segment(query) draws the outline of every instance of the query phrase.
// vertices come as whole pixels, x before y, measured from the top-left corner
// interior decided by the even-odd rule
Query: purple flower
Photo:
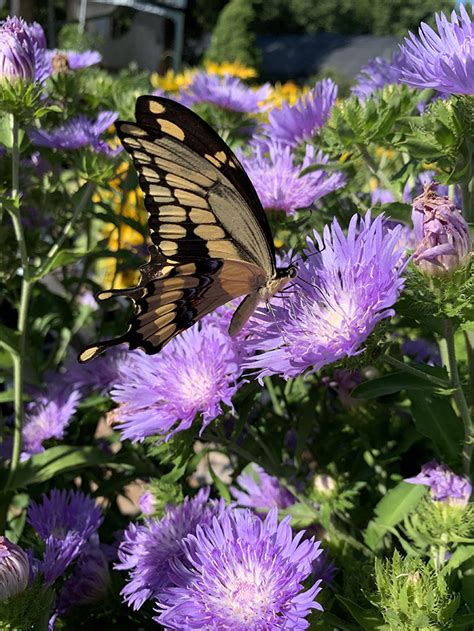
[[[422,466],[421,472],[416,476],[404,480],[412,484],[426,485],[430,487],[430,492],[432,500],[446,503],[455,506],[465,507],[469,501],[472,491],[472,485],[468,479],[453,473],[446,465],[432,461]]]
[[[46,392],[42,394],[38,401],[30,405],[26,414],[23,430],[23,450],[26,454],[31,455],[44,451],[43,442],[49,439],[54,438],[61,440],[77,408],[81,395],[79,391],[62,387],[58,385],[49,387]]]
[[[383,204],[390,203],[395,201],[393,195],[390,190],[383,189],[376,187],[371,192],[371,206],[374,206],[378,204]]]
[[[65,371],[60,380],[71,387],[88,393],[92,391],[96,391],[102,394],[108,394],[111,389],[118,381],[122,364],[127,361],[128,355],[127,351],[122,347],[113,347],[108,351],[107,356],[100,356],[92,363],[85,363],[79,364],[75,357],[66,362],[65,367]]]
[[[33,22],[27,25],[28,33],[32,41],[38,48],[43,49],[47,49],[47,43],[45,33],[43,28],[38,22]]]
[[[106,595],[109,588],[111,578],[107,559],[99,543],[98,535],[93,535],[80,554],[73,572],[63,585],[59,594],[57,608],[58,612],[62,613],[77,605],[92,604],[102,600]]]
[[[235,342],[211,317],[202,321],[173,340],[157,355],[150,356],[139,350],[130,352],[120,371],[120,377],[112,393],[113,400],[122,405],[114,412],[123,437],[138,441],[148,436],[160,434],[166,441],[178,432],[190,428],[197,414],[202,416],[201,431],[222,412],[222,404],[232,407],[232,398],[239,386],[238,380],[241,373],[240,362]]]
[[[102,512],[92,498],[79,491],[69,491],[53,489],[49,495],[43,494],[41,504],[32,501],[28,511],[28,521],[44,542],[44,555],[38,569],[43,573],[46,584],[52,584],[79,555],[90,537],[97,531],[103,520]]]
[[[427,185],[423,194],[417,197],[413,202],[412,218],[417,245],[414,257],[414,261],[424,273],[430,276],[445,277],[469,265],[471,256],[472,242],[469,227],[460,210],[446,197],[440,197],[435,193],[433,185]]]
[[[377,90],[388,84],[394,84],[399,83],[402,70],[401,69],[405,62],[405,57],[403,52],[397,52],[392,55],[390,60],[380,57],[373,58],[362,68],[356,79],[356,85],[351,88],[352,93],[362,100],[368,99]]]
[[[265,84],[256,90],[249,89],[239,78],[228,75],[221,76],[200,72],[195,75],[187,89],[180,94],[186,98],[188,104],[207,103],[221,107],[228,110],[245,113],[258,113],[261,108],[261,102],[267,98],[271,89],[269,84]]]
[[[118,117],[118,112],[104,111],[99,114],[96,120],[91,119],[84,115],[80,115],[49,131],[37,129],[29,131],[30,139],[34,145],[57,149],[77,149],[89,145],[96,151],[112,155],[118,152],[110,148],[107,143],[99,138]]]
[[[307,145],[303,163],[299,165],[295,164],[291,148],[279,143],[271,141],[267,143],[258,143],[254,145],[252,154],[249,158],[241,154],[239,158],[255,187],[264,208],[268,210],[281,210],[291,215],[299,208],[305,208],[310,206],[325,195],[339,188],[345,184],[345,178],[343,174],[337,173],[329,174],[322,170],[317,170],[300,177],[301,170],[313,163],[327,163],[328,158],[320,151],[314,156],[314,147]]]
[[[432,366],[437,365],[441,365],[441,358],[438,345],[434,342],[420,338],[415,339],[405,339],[402,345],[401,349],[404,354],[411,358],[416,362],[421,363],[425,363]]]
[[[209,524],[213,516],[223,509],[221,505],[208,503],[209,488],[201,489],[193,499],[186,498],[181,506],[168,506],[162,520],[149,519],[142,525],[130,524],[124,535],[118,550],[119,563],[115,565],[115,569],[129,571],[127,582],[121,593],[129,606],[136,610],[140,608],[146,600],[156,599],[161,590],[171,584],[170,574],[173,562],[184,557],[182,541],[187,535],[195,532],[198,524]]]
[[[303,540],[304,531],[293,536],[289,517],[278,524],[278,512],[273,508],[264,521],[247,509],[233,509],[213,519],[211,524],[198,526],[195,535],[190,535],[182,542],[186,552],[184,561],[174,561],[173,586],[163,590],[158,601],[159,615],[154,619],[169,630],[213,629],[239,631],[276,629],[299,630],[308,628],[309,624],[306,619],[312,609],[323,609],[315,599],[320,590],[320,579],[304,592],[303,582],[312,575],[312,563],[322,552],[314,538]]]
[[[368,212],[364,220],[353,215],[346,236],[336,220],[324,229],[323,238],[315,232],[315,240],[307,239],[306,263],[301,264],[291,292],[282,299],[273,300],[271,312],[257,312],[260,319],[254,326],[252,335],[247,342],[248,350],[261,353],[246,360],[246,367],[256,370],[260,377],[273,374],[280,374],[287,378],[299,375],[309,368],[315,371],[328,364],[362,352],[364,342],[380,320],[394,315],[393,307],[404,284],[401,274],[404,266],[399,264],[402,252],[398,244],[400,228],[386,231],[382,215],[373,220]]]
[[[277,478],[267,474],[263,468],[256,464],[252,463],[245,473],[243,472],[237,477],[236,481],[242,490],[232,486],[230,490],[237,503],[241,506],[263,510],[268,510],[274,507],[283,509],[295,503],[295,498],[288,490],[281,486]]]
[[[24,591],[28,587],[30,572],[30,565],[27,553],[17,545],[11,542],[3,536],[0,536],[0,603],[9,599]]]
[[[155,498],[152,492],[147,490],[140,496],[139,503],[140,510],[143,514],[148,516],[153,514],[155,510],[155,506],[156,502]]]
[[[30,81],[34,80],[35,70],[35,48],[33,39],[31,37],[27,23],[21,18],[15,16],[8,18],[0,23],[0,79],[7,79],[11,81],[19,79]]]
[[[456,94],[474,94],[474,29],[472,21],[465,7],[461,4],[459,17],[454,10],[451,14],[451,22],[444,13],[436,14],[437,32],[425,23],[421,23],[419,30],[419,40],[411,31],[401,48],[405,56],[405,62],[401,69],[402,73],[401,81],[413,86],[421,88],[434,88],[443,93]]]
[[[274,108],[269,114],[269,124],[264,126],[266,135],[274,141],[294,147],[301,142],[312,138],[328,119],[337,97],[337,85],[330,79],[324,79],[316,84],[314,89],[307,94],[299,98],[294,107],[285,102],[280,109]]]
[[[98,51],[90,50],[82,52],[71,50],[64,51],[67,56],[70,70],[77,70],[89,67],[96,64],[100,63],[102,60],[102,55]]]
[[[323,586],[331,587],[335,576],[337,572],[337,568],[334,562],[330,558],[328,553],[325,549],[315,560],[312,567],[313,574],[317,576],[321,579]]]

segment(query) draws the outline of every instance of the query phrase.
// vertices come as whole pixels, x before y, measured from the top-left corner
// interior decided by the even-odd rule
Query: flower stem
[[[450,375],[451,385],[454,391],[453,396],[464,426],[464,442],[462,454],[462,461],[463,471],[466,476],[470,476],[472,454],[474,435],[474,426],[471,418],[468,404],[461,384],[457,365],[454,334],[454,328],[451,320],[447,319],[444,322],[444,336],[446,341],[448,370]]]
[[[22,275],[21,290],[17,329],[18,337],[18,347],[12,354],[14,386],[14,441],[9,474],[6,485],[8,487],[14,478],[20,457],[22,444],[22,433],[24,414],[23,394],[24,378],[24,367],[28,311],[32,285],[29,276],[28,256],[23,227],[21,222],[19,192],[19,160],[18,123],[13,116],[12,129],[12,197],[14,201],[14,207],[10,212],[16,238],[18,243],[21,261]]]
[[[264,382],[269,394],[273,407],[275,413],[279,416],[283,416],[283,409],[278,398],[274,385],[270,377],[264,377]]]
[[[468,223],[474,222],[474,210],[473,197],[470,189],[471,181],[461,183],[462,207],[462,211],[465,218]]]

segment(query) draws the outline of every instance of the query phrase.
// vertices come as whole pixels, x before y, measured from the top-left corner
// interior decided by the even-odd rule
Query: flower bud
[[[313,486],[315,491],[322,495],[329,496],[333,494],[337,487],[337,482],[330,476],[326,474],[319,474],[314,477]]]
[[[472,491],[472,486],[470,482],[467,478],[455,474],[445,465],[432,461],[422,466],[421,472],[416,476],[404,480],[409,483],[427,485],[430,489],[431,499],[436,502],[441,502],[450,506],[465,507],[469,502]]]
[[[11,81],[18,79],[29,81],[33,81],[35,74],[35,51],[33,41],[30,35],[28,26],[24,20],[15,16],[7,19],[0,23],[0,80],[5,78]]]
[[[30,567],[27,554],[21,548],[4,537],[0,535],[0,602],[5,601],[22,592],[27,588],[29,580]]]
[[[425,187],[423,194],[414,199],[413,205],[412,218],[416,240],[418,244],[414,256],[414,261],[426,275],[434,277],[446,277],[458,270],[467,266],[470,260],[472,243],[469,228],[461,212],[449,198],[438,196],[434,191],[434,184],[432,183]]]
[[[152,491],[146,490],[140,497],[139,501],[139,505],[140,509],[143,514],[148,516],[153,515],[156,505],[156,501]]]

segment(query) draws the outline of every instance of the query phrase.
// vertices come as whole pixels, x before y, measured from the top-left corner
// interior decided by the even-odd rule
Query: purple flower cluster
[[[288,517],[278,524],[277,509],[272,509],[265,519],[261,520],[249,510],[231,509],[214,518],[210,524],[197,526],[195,534],[188,535],[182,542],[185,557],[173,564],[173,586],[163,589],[157,603],[158,616],[154,619],[168,629],[217,629],[238,631],[274,629],[301,630],[309,627],[306,618],[312,609],[323,609],[315,599],[320,590],[320,579],[305,591],[302,583],[312,575],[312,564],[322,552],[314,539],[303,539],[303,532],[293,535]]]
[[[256,142],[252,148],[252,154],[248,157],[240,153],[239,158],[255,187],[263,206],[267,210],[280,210],[292,215],[298,208],[306,208],[329,193],[345,185],[345,176],[340,173],[329,174],[319,169],[300,177],[300,171],[314,163],[327,163],[328,159],[320,150],[315,156],[314,149],[311,145],[306,145],[305,156],[301,165],[296,164],[290,147],[277,142]]]
[[[454,10],[451,14],[451,21],[442,13],[436,15],[437,32],[423,22],[419,29],[419,40],[411,31],[401,48],[402,52],[405,56],[405,61],[402,67],[401,81],[418,88],[433,88],[441,92],[451,94],[474,94],[474,26],[472,20],[465,7],[461,4],[459,17]]]
[[[432,461],[422,466],[421,472],[416,476],[406,479],[406,482],[414,484],[427,485],[430,489],[431,498],[437,502],[442,502],[457,506],[465,506],[469,501],[472,491],[472,487],[471,483],[467,478],[457,475],[448,467],[435,461]]]
[[[299,98],[295,105],[291,106],[287,103],[283,103],[281,109],[275,107],[269,114],[269,123],[264,126],[264,133],[274,141],[293,147],[304,141],[310,141],[328,119],[337,97],[337,85],[330,79],[325,79],[317,83],[309,93]]]
[[[120,371],[120,376],[112,392],[112,399],[120,405],[114,413],[123,437],[138,441],[148,436],[159,435],[167,440],[178,432],[189,428],[198,414],[202,416],[202,430],[222,412],[222,405],[232,407],[232,398],[239,387],[241,364],[236,342],[228,334],[215,316],[206,318],[174,339],[157,355],[150,356],[139,350],[130,352]]]
[[[251,464],[248,468],[237,477],[236,481],[240,489],[233,486],[230,489],[232,495],[240,506],[262,510],[268,510],[275,507],[279,509],[283,509],[295,503],[295,497],[286,489],[282,486],[277,478],[266,473],[264,469],[256,464]]]
[[[117,118],[119,113],[110,111],[104,111],[99,114],[96,121],[84,115],[79,115],[70,119],[62,125],[48,131],[41,129],[32,130],[28,133],[33,144],[54,149],[68,150],[81,148],[90,145],[95,151],[105,153],[109,155],[115,155],[121,148],[113,149],[103,140],[100,137]]]
[[[375,91],[389,84],[394,84],[399,83],[405,59],[403,53],[398,52],[393,54],[390,60],[381,57],[377,57],[369,61],[361,70],[356,79],[356,85],[350,89],[361,100],[369,99]]]
[[[394,314],[393,307],[404,284],[400,262],[404,250],[399,245],[401,227],[385,230],[383,215],[373,219],[368,213],[364,220],[355,215],[351,220],[346,236],[335,219],[330,227],[326,226],[322,238],[316,232],[313,240],[307,238],[306,261],[299,265],[298,274],[290,293],[273,302],[270,313],[260,312],[247,343],[247,351],[255,354],[245,360],[245,366],[257,372],[260,377],[278,373],[286,378],[296,376],[308,369],[315,371],[330,363],[362,352],[364,343],[379,321]]]
[[[35,41],[26,22],[21,18],[15,16],[8,18],[0,23],[0,79],[7,79],[11,81],[18,79],[29,81],[33,81],[35,74]]]
[[[203,72],[196,74],[187,89],[180,94],[181,100],[187,105],[191,105],[199,103],[206,103],[218,106],[225,109],[237,112],[248,113],[258,113],[261,108],[261,104],[270,95],[270,84],[265,84],[256,90],[249,89],[239,78],[228,75],[220,76]]]
[[[49,495],[43,495],[42,503],[31,502],[28,512],[28,521],[44,542],[44,552],[42,560],[38,564],[38,570],[43,574],[46,585],[52,584],[82,552],[89,540],[96,532],[103,520],[102,511],[90,497],[78,491],[68,491],[53,489]]]

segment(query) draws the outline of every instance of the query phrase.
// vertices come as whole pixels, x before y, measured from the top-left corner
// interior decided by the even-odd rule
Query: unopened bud
[[[35,70],[35,58],[34,43],[30,35],[28,26],[24,20],[15,16],[0,22],[0,79],[7,79],[11,81],[18,79],[29,81],[34,80]]]
[[[425,187],[423,194],[414,199],[413,205],[412,218],[417,245],[413,260],[426,275],[434,277],[446,277],[467,266],[470,262],[472,243],[469,227],[461,212],[449,198],[438,196],[434,191],[434,183]]]
[[[337,487],[337,482],[330,476],[326,474],[320,474],[316,475],[313,482],[314,490],[323,495],[329,496],[333,494]]]
[[[28,557],[24,550],[4,537],[0,535],[0,602],[5,601],[18,594],[24,591],[28,585],[29,580],[30,566]]]

